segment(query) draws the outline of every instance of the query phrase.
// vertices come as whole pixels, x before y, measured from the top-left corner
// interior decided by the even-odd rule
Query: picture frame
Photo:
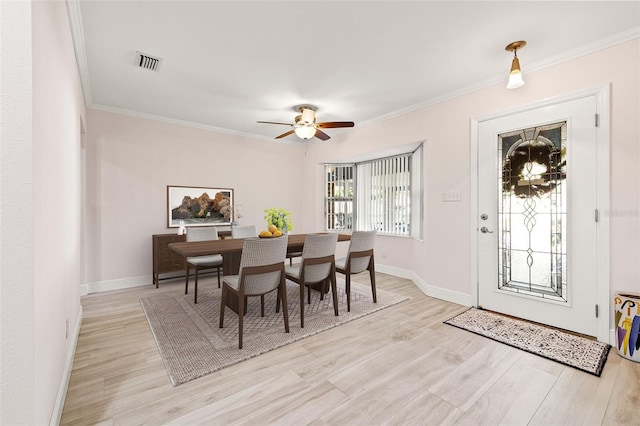
[[[234,219],[233,189],[227,188],[184,186],[167,185],[167,228],[206,226],[231,225]]]

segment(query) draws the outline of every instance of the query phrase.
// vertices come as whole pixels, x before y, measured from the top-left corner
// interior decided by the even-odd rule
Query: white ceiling
[[[536,2],[434,1],[136,1],[69,0],[70,14],[86,99],[90,107],[167,120],[247,136],[270,139],[290,129],[284,126],[257,124],[256,120],[293,122],[295,105],[308,103],[318,106],[317,121],[354,121],[357,128],[456,95],[506,81],[512,55],[503,48],[512,41],[524,39],[528,45],[518,53],[526,82],[528,72],[640,36],[640,1],[540,1]],[[136,50],[163,59],[158,72],[141,69],[134,65]],[[327,129],[327,134],[335,136],[350,129]]]

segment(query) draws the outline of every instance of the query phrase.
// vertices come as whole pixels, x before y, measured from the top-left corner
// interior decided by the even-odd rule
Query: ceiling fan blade
[[[316,123],[316,127],[321,128],[339,128],[350,127],[354,127],[354,122],[348,121],[342,121],[338,122],[326,122]]]
[[[318,129],[316,129],[315,137],[316,137],[324,141],[325,141],[331,138],[329,136],[325,133]]]
[[[290,130],[274,138],[277,139],[283,138],[292,134],[296,131],[292,130]]]
[[[262,121],[257,121],[257,123],[266,124],[272,124],[285,125],[292,126],[295,124],[287,123],[278,122]]]

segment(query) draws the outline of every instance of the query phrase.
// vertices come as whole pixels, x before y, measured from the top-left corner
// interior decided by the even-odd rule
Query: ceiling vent
[[[159,69],[162,59],[140,52],[136,52],[136,58],[135,65],[141,68],[153,71],[159,71]]]

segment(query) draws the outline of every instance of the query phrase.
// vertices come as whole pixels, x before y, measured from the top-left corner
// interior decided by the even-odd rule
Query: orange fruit
[[[268,231],[273,234],[274,233],[279,229],[275,226],[276,225],[270,224],[268,227]]]
[[[278,237],[283,235],[281,231],[276,229],[276,230],[277,231],[273,232],[273,236]]]
[[[272,233],[271,232],[267,230],[264,230],[260,232],[259,236],[264,237],[271,237],[272,235]]]

